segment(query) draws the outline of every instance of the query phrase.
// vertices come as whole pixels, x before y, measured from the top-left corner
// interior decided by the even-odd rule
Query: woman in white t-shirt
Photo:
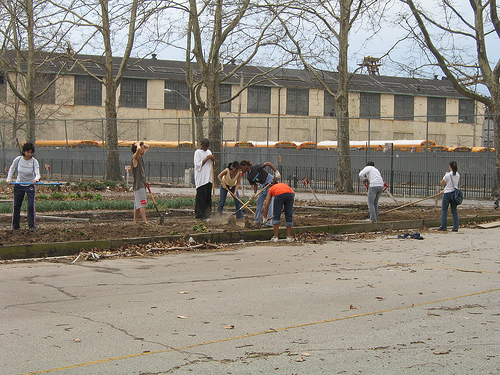
[[[447,231],[447,221],[448,207],[451,206],[451,208],[453,219],[453,224],[452,231],[457,232],[459,227],[459,219],[457,207],[457,204],[451,199],[453,191],[458,188],[460,177],[458,170],[457,163],[453,160],[449,165],[450,172],[446,173],[440,183],[440,186],[444,186],[444,189],[440,192],[443,196],[442,201],[442,206],[441,225],[438,230],[443,231]]]

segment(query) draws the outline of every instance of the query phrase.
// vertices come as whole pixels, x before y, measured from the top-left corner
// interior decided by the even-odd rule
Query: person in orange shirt
[[[293,206],[295,193],[286,183],[277,183],[276,178],[273,185],[269,188],[269,192],[264,207],[264,217],[267,217],[268,210],[273,197],[274,197],[273,209],[274,215],[272,221],[274,231],[274,235],[271,239],[272,242],[278,242],[280,217],[283,210],[285,214],[285,225],[287,229],[287,234],[286,241],[290,242],[294,241],[291,235],[291,228],[293,224]]]

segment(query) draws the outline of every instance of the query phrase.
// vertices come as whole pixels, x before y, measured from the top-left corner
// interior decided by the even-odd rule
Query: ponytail
[[[451,161],[449,164],[450,168],[451,167],[453,174],[453,175],[457,175],[456,174],[458,170],[457,162],[455,161]]]

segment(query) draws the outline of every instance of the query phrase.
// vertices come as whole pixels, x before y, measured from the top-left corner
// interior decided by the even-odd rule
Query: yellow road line
[[[352,315],[344,317],[334,318],[315,322],[311,322],[258,332],[227,338],[194,344],[182,347],[165,349],[154,351],[147,351],[123,356],[108,358],[50,369],[22,374],[26,375],[43,374],[98,364],[103,363],[136,357],[153,354],[165,353],[175,351],[180,351],[202,346],[236,340],[251,337],[293,329],[310,326],[351,319],[368,316],[422,306],[458,299],[494,292],[500,291],[500,288],[495,288],[493,289],[456,296],[437,300],[388,309]]]
[[[385,265],[393,266],[414,267],[425,267],[441,269],[454,270],[466,272],[481,273],[485,273],[500,274],[500,271],[475,270],[453,267],[442,266],[434,265],[420,264],[416,264],[400,262],[390,262],[372,261],[368,261],[356,259],[340,258],[328,258],[334,260],[345,261],[365,263],[369,263]]]

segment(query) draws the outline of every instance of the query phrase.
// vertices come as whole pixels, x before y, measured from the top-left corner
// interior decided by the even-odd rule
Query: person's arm
[[[369,179],[367,177],[367,169],[366,167],[364,168],[360,171],[359,176],[360,180],[364,182],[364,180],[365,180]]]
[[[237,182],[236,182],[234,194],[236,195],[237,192],[239,188],[241,183],[242,173],[240,172],[238,172],[238,175]]]
[[[38,161],[34,158],[33,157],[34,166],[34,170],[35,174],[33,183],[36,184],[39,180],[40,182],[41,177],[40,172],[39,165]]]
[[[269,207],[272,198],[271,194],[268,194],[265,202],[264,207],[263,214],[265,218],[267,218]]]
[[[448,174],[450,173],[452,172],[450,172],[446,174],[445,175],[441,181],[440,184],[441,188],[442,187],[447,185],[446,176],[449,176],[450,179],[452,177]],[[440,192],[441,195],[444,194],[444,190],[443,188]]]
[[[226,190],[227,188],[227,187],[225,183],[223,183],[223,179],[222,181],[223,176],[227,174],[229,171],[226,167],[218,176],[218,178],[220,182],[221,186],[223,186]]]
[[[202,166],[209,160],[210,160],[214,161],[215,159],[214,155],[210,154],[212,155],[208,155],[204,160],[203,158],[202,165]]]
[[[17,156],[13,161],[10,167],[9,168],[8,174],[6,179],[6,183],[9,184],[11,183],[13,175],[18,165],[21,156]]]
[[[134,144],[136,147],[136,151],[133,156],[132,159],[132,163],[134,168],[136,168],[138,165],[138,159],[140,156],[140,148],[141,146],[139,141],[138,141]]]
[[[277,168],[271,163],[269,162],[265,162],[264,165],[269,167],[275,172],[275,176],[278,180],[281,176],[281,175]]]

